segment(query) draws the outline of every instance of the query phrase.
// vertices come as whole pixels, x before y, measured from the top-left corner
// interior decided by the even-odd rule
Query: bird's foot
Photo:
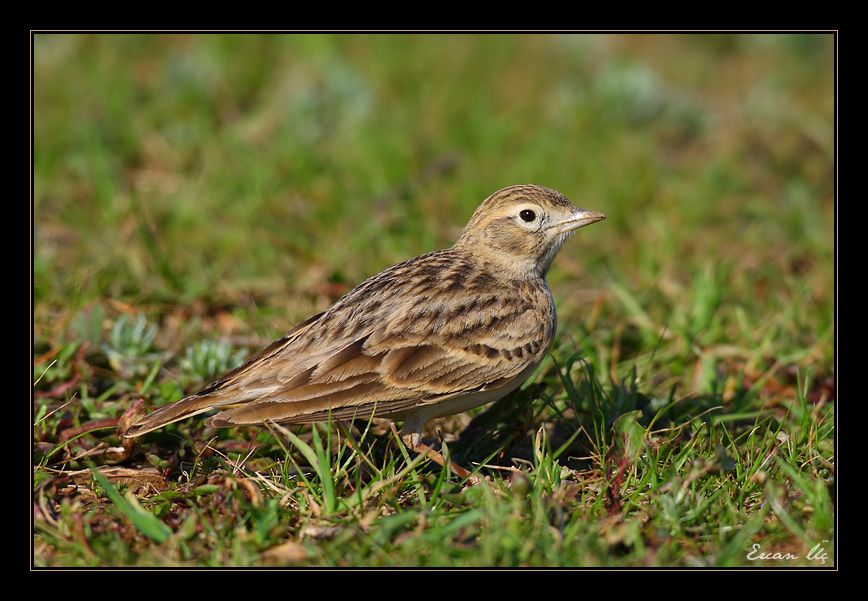
[[[444,457],[440,452],[433,449],[421,441],[421,435],[418,431],[399,436],[408,449],[427,457],[442,467],[448,466],[450,470],[461,478],[466,480],[469,484],[474,486],[479,484],[482,481],[479,475],[471,472],[462,466]],[[398,435],[393,423],[391,428],[395,434]]]

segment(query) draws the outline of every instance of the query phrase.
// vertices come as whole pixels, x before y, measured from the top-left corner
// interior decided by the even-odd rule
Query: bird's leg
[[[421,438],[421,431],[424,424],[416,422],[412,420],[407,420],[402,428],[400,435],[396,430],[394,424],[391,425],[393,432],[398,435],[408,449],[425,456],[429,458],[437,464],[444,467],[448,464],[450,469],[462,479],[466,479],[473,485],[479,484],[479,477],[457,463],[448,460],[439,452],[422,443]]]

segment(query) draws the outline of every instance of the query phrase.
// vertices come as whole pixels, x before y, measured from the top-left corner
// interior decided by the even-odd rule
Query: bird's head
[[[565,240],[577,229],[606,218],[604,214],[575,207],[563,194],[543,186],[531,185],[516,185],[499,190],[484,200],[472,216],[455,246],[469,252],[491,263],[512,277],[526,277],[534,274],[545,276],[556,254]]]

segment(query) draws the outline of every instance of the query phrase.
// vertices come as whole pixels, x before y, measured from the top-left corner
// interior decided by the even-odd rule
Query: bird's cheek
[[[520,232],[515,232],[513,224],[503,224],[498,221],[490,223],[485,232],[485,239],[487,244],[503,252],[514,255],[525,254],[528,250],[528,240],[526,236],[520,235]]]

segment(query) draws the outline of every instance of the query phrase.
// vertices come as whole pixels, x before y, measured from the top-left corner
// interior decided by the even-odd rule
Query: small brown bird
[[[562,193],[537,185],[515,185],[495,192],[480,204],[454,246],[402,262],[364,281],[327,310],[304,321],[239,368],[234,369],[196,393],[137,420],[123,436],[136,437],[182,419],[216,409],[220,412],[209,419],[212,427],[228,427],[267,423],[300,424],[328,420],[379,417],[403,420],[402,439],[413,450],[426,453],[442,465],[444,458],[421,443],[421,432],[429,419],[454,414],[500,399],[521,385],[541,362],[555,337],[556,310],[545,277],[560,246],[577,229],[605,218],[604,214],[576,208]]]

